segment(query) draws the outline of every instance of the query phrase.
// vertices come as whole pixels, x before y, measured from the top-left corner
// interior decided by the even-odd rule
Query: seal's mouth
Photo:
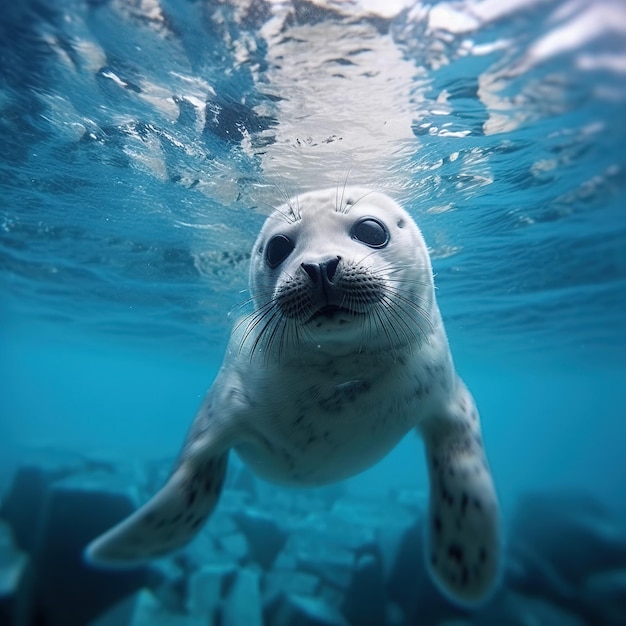
[[[322,307],[312,315],[309,321],[317,320],[321,318],[330,319],[336,315],[340,313],[344,313],[352,316],[356,315],[356,312],[348,308],[336,305],[325,305]]]

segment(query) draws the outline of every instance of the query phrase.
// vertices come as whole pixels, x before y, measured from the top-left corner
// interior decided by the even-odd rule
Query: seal
[[[436,583],[452,600],[470,605],[486,598],[498,581],[500,559],[499,508],[483,445],[478,412],[472,396],[455,371],[442,319],[435,298],[432,268],[423,235],[409,214],[385,193],[351,187],[303,193],[277,208],[267,219],[252,250],[250,269],[251,312],[235,324],[221,369],[197,413],[168,482],[147,504],[90,544],[85,554],[92,563],[113,567],[136,564],[181,548],[194,537],[215,507],[223,484],[229,450],[234,449],[245,463],[264,479],[297,486],[318,486],[354,475],[379,461],[413,428],[423,437],[430,485],[429,507],[426,526],[427,565]]]

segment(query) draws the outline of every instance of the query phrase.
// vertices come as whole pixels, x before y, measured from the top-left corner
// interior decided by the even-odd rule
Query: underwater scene
[[[0,3],[0,626],[625,626],[626,622],[626,3],[622,0],[27,0]]]

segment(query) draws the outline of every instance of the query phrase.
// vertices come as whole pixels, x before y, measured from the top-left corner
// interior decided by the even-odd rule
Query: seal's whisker
[[[420,345],[421,341],[420,337],[409,322],[397,309],[395,301],[388,298],[383,299],[388,317],[394,328],[398,328],[406,341],[406,344],[411,350],[415,344]]]
[[[434,330],[432,321],[428,312],[426,309],[412,299],[406,297],[399,291],[397,289],[387,288],[387,293],[393,296],[399,305],[402,305],[405,310],[411,309],[417,312],[428,326],[431,332]]]
[[[388,299],[383,299],[379,305],[383,309],[391,327],[394,329],[399,342],[401,341],[398,333],[398,329],[401,332],[405,340],[405,345],[411,346],[417,338],[415,334],[410,327],[394,308],[393,302]]]
[[[270,325],[278,318],[280,319],[281,315],[278,310],[274,310],[265,324],[260,330],[257,335],[253,343],[250,353],[251,362],[262,340],[265,339],[266,332]],[[266,351],[263,359],[268,358],[269,350]]]
[[[281,337],[284,332],[284,328],[287,322],[283,316],[277,315],[278,318],[274,324],[267,338],[265,346],[265,359],[269,360],[270,355],[272,352],[272,346],[276,338],[277,333],[281,328]],[[281,351],[280,342],[279,343],[279,349],[278,351],[280,360]]]
[[[275,186],[282,196],[283,200],[283,204],[289,208],[290,214],[290,222],[295,223],[301,219],[301,214],[299,208],[299,203],[298,196],[293,194],[290,195],[285,187],[276,183]]]
[[[336,212],[348,214],[349,210],[346,203],[345,207],[343,202],[348,180],[350,174],[350,170],[348,170],[345,177],[343,187],[341,193],[341,198],[337,205],[337,194],[339,185],[337,183],[336,198]]]
[[[381,301],[379,304],[380,309],[384,315],[385,321],[388,326],[393,332],[396,341],[392,348],[394,352],[393,356],[393,360],[396,361],[397,360],[396,355],[398,348],[403,347],[403,343],[399,334],[397,326],[393,322],[391,318],[392,309],[386,301]],[[405,341],[409,342],[408,340],[405,336]]]
[[[269,321],[259,329],[259,325],[268,317],[271,319],[280,314],[275,303],[271,301],[261,307],[256,311],[250,315],[243,317],[236,325],[233,332],[237,331],[243,324],[247,324],[239,347],[239,353],[247,343],[250,336],[258,329],[258,333],[257,342],[255,342],[255,346],[264,333]]]
[[[431,301],[427,294],[419,294],[409,289],[403,289],[398,287],[386,285],[385,290],[388,294],[402,300],[407,304],[416,308],[418,308],[422,311],[424,315],[430,319],[427,309],[430,309]]]
[[[389,330],[388,324],[386,324],[381,313],[381,306],[376,306],[372,311],[373,314],[378,321],[378,326],[384,333],[387,339],[390,349],[392,353],[392,358],[395,362],[396,358],[396,349]]]
[[[257,309],[246,315],[245,315],[238,319],[233,328],[233,332],[234,331],[238,330],[244,323],[249,322],[254,319],[263,316],[266,310],[276,306],[276,303],[270,299],[265,304],[259,305]]]
[[[387,277],[386,280],[395,284],[407,284],[421,286],[426,288],[430,288],[430,284],[426,281],[424,281],[410,277],[400,278]]]
[[[250,297],[246,299],[233,305],[232,306],[230,311],[229,316],[236,312],[238,313],[248,306],[254,304],[254,298]]]
[[[346,209],[345,214],[349,213],[356,205],[368,196],[376,192],[374,190],[370,190],[365,193],[356,200],[355,201],[351,203],[349,209],[346,204]]]
[[[391,319],[392,316],[407,340],[407,345],[412,346],[416,343],[418,347],[421,345],[422,340],[425,336],[420,326],[416,321],[414,317],[405,311],[394,302],[386,300],[388,314]],[[415,326],[420,330],[416,332],[412,324],[407,319],[407,318],[412,321]],[[403,311],[406,315],[402,315]]]
[[[418,309],[407,306],[401,302],[397,301],[393,304],[398,310],[398,319],[402,320],[405,324],[408,323],[404,317],[405,316],[413,322],[420,334],[427,343],[430,343],[429,336],[434,332],[432,324],[428,318]],[[426,331],[422,323],[425,323],[428,328],[429,332]]]

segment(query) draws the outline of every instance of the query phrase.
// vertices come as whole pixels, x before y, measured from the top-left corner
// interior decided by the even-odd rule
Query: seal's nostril
[[[332,282],[338,266],[341,257],[337,256],[337,257],[328,261],[322,265],[322,271],[325,271],[326,276],[329,282]]]
[[[302,263],[301,267],[311,279],[314,284],[318,284],[320,278],[327,283],[331,283],[335,275],[339,263],[342,257],[338,256],[322,263]]]
[[[302,269],[306,272],[311,279],[314,284],[318,283],[320,272],[320,268],[319,264],[313,263],[302,263],[301,265]]]

